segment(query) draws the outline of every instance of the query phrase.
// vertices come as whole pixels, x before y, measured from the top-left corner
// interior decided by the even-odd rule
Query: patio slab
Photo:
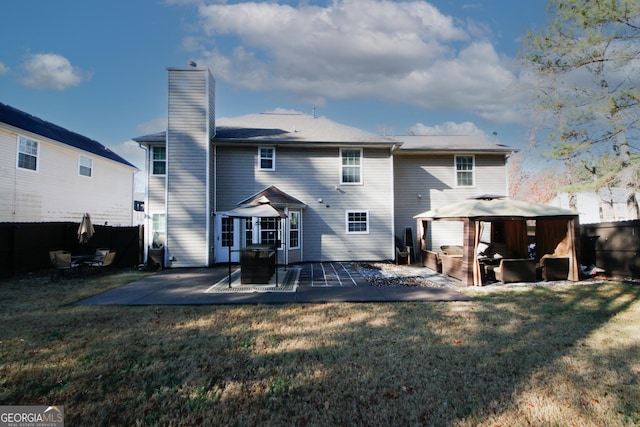
[[[445,288],[415,287],[385,287],[371,286],[355,268],[344,267],[350,263],[307,263],[294,266],[301,269],[296,292],[240,292],[206,293],[212,286],[228,276],[228,266],[220,266],[205,268],[188,268],[165,270],[126,285],[80,301],[77,305],[206,305],[229,304],[275,304],[300,303],[357,302],[464,301],[473,299],[453,289]]]

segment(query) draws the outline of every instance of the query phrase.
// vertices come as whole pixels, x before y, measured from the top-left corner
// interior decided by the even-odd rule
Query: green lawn
[[[575,425],[640,425],[640,286],[616,283],[537,288],[513,288],[491,292],[468,290],[475,301],[442,303],[339,303],[308,305],[108,307],[74,306],[73,302],[142,277],[139,271],[118,271],[91,278],[63,278],[52,281],[45,275],[25,276],[0,282],[0,405],[64,405],[67,425],[352,425],[453,425],[460,426]]]

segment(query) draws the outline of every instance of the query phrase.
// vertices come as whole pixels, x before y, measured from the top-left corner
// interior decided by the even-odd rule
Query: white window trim
[[[153,243],[153,237],[155,231],[164,233],[164,245],[166,245],[167,233],[167,219],[166,212],[162,211],[155,211],[149,213],[149,233],[150,233],[149,237],[150,247]],[[164,228],[160,230],[154,229],[154,218],[156,215],[160,216],[160,215],[164,216]]]
[[[370,214],[368,210],[348,210],[346,211],[345,212],[345,228],[346,234],[370,234]],[[365,213],[366,215],[366,231],[350,231],[349,228],[349,214],[352,213]]]
[[[167,166],[167,153],[166,146],[155,145],[150,147],[150,175],[155,176],[166,176]],[[162,174],[158,173],[154,173],[154,162],[156,161],[164,161],[165,167],[165,173]],[[165,156],[164,160],[155,160],[154,157],[154,151],[158,148],[164,148],[165,150]]]
[[[78,164],[78,176],[80,176],[86,178],[92,178],[93,176],[93,158],[87,156],[81,155],[79,155]],[[81,168],[83,167],[82,162],[83,159],[87,159],[90,163],[89,170],[89,175],[83,175],[81,172]]]
[[[454,166],[453,164],[454,171],[454,180],[456,188],[476,188],[476,177],[475,170],[476,172],[475,159],[475,155],[469,154],[460,154],[454,156]],[[460,185],[458,181],[458,177],[457,160],[460,157],[472,157],[472,167],[471,171],[472,181],[473,181],[471,185]]]
[[[276,151],[275,147],[269,147],[261,146],[263,147],[258,147],[258,170],[265,171],[275,171],[276,169]],[[272,167],[270,168],[263,168],[262,165],[262,158],[261,154],[264,149],[272,151],[272,155],[271,159],[272,163]]]
[[[301,211],[297,210],[291,210],[290,212],[289,210],[289,215],[296,214],[298,217],[298,228],[293,230],[297,231],[298,235],[298,240],[297,238],[298,244],[295,246],[290,246],[289,249],[299,249],[301,246],[301,230],[302,226],[301,222],[302,218]],[[289,219],[289,238],[288,242],[290,245],[291,241],[291,232],[292,230],[290,217]]]
[[[340,161],[339,159],[340,165],[340,175],[339,179],[340,185],[363,185],[363,148],[353,148],[345,147],[340,149]],[[359,168],[359,181],[355,182],[343,182],[343,168],[345,167],[343,164],[343,151],[345,150],[359,151],[360,155],[360,163],[357,167]],[[353,167],[352,165],[348,167]]]
[[[16,168],[25,171],[36,173],[39,171],[40,163],[40,145],[41,145],[40,141],[22,135],[18,135],[16,141]],[[20,148],[20,140],[23,139],[35,142],[37,144],[36,149],[36,166],[35,170],[33,169],[26,168],[19,166],[20,154],[21,153]]]

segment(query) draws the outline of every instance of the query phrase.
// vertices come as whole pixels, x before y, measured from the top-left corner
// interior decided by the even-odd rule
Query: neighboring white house
[[[474,137],[402,136],[389,138],[339,124],[325,118],[301,114],[257,114],[215,121],[215,82],[208,70],[195,68],[169,68],[168,131],[134,138],[147,152],[148,187],[145,202],[149,245],[165,247],[165,264],[170,267],[207,266],[215,263],[238,260],[238,249],[252,243],[281,243],[278,259],[285,262],[394,259],[396,238],[403,239],[415,226],[414,215],[437,206],[484,194],[507,195],[506,162],[513,149]],[[248,201],[265,198],[285,215],[288,220],[229,218],[224,214]],[[438,244],[461,244],[462,235],[451,234],[450,224],[434,228],[433,243]]]
[[[0,204],[0,222],[80,222],[84,213],[90,213],[94,224],[132,226],[133,210],[133,183],[136,167],[98,142],[4,104],[0,103],[0,192],[3,200]]]
[[[623,188],[601,188],[597,192],[593,191],[580,192],[576,194],[577,199],[577,209],[579,216],[580,224],[622,221],[636,218],[628,213],[626,201],[627,197],[627,190]],[[569,209],[569,197],[568,193],[560,193],[548,203],[549,205]],[[636,193],[636,200],[640,200],[640,193]]]

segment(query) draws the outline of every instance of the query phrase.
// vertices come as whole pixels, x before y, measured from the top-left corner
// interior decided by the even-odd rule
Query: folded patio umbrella
[[[88,242],[95,232],[94,228],[91,221],[89,213],[85,213],[80,224],[77,234],[78,234],[78,239],[80,244],[84,244]]]

